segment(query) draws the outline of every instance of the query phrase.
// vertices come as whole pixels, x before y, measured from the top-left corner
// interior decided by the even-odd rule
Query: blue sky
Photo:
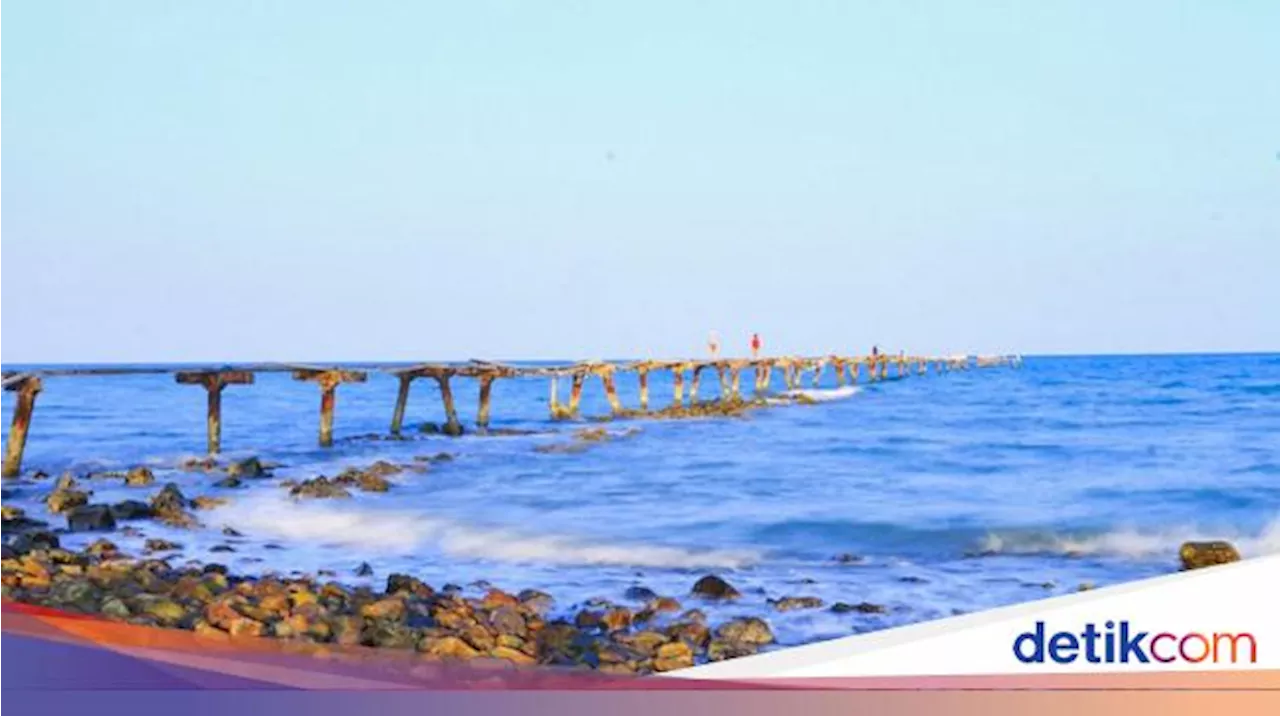
[[[1125,352],[1275,350],[1280,341],[1280,2],[708,2],[582,3],[74,2],[12,0],[3,27],[3,359],[7,361],[290,360],[656,356],[699,353],[711,328],[739,353],[754,329],[773,351],[858,351],[872,344],[915,351]]]

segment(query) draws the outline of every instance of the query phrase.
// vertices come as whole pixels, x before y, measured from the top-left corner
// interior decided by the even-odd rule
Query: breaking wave
[[[862,388],[858,386],[845,386],[829,389],[803,389],[788,391],[785,395],[791,397],[803,397],[816,402],[827,402],[849,398],[861,392]],[[769,402],[786,403],[784,399]]]
[[[1095,555],[1124,557],[1137,559],[1155,557],[1173,558],[1182,543],[1188,541],[1227,540],[1233,543],[1245,558],[1280,553],[1280,517],[1276,517],[1255,534],[1225,531],[1212,532],[1193,527],[1148,531],[1129,529],[1109,531],[1096,534],[1061,534],[1049,532],[1019,531],[996,531],[987,534],[980,543],[980,552],[984,554],[1053,554],[1078,556]]]
[[[407,553],[429,546],[455,557],[509,562],[563,565],[605,565],[659,568],[738,568],[759,562],[760,554],[749,551],[708,550],[702,551],[642,544],[594,543],[562,535],[533,535],[503,528],[480,528],[417,513],[359,509],[356,505],[292,501],[287,498],[263,495],[216,509],[219,520],[250,536],[294,541],[314,545],[337,546],[378,552]]]

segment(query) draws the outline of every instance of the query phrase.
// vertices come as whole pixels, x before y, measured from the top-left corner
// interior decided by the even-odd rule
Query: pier
[[[315,383],[320,389],[318,445],[332,446],[338,386],[365,383],[372,372],[388,373],[400,381],[388,431],[395,437],[401,434],[413,382],[426,377],[437,384],[446,420],[440,431],[453,437],[464,433],[453,392],[453,379],[477,380],[479,399],[474,423],[481,433],[489,429],[494,386],[500,379],[541,378],[549,380],[549,418],[554,421],[581,419],[580,404],[586,384],[599,382],[610,407],[610,415],[595,418],[693,417],[710,413],[698,406],[745,406],[772,394],[775,374],[780,374],[784,394],[818,384],[829,370],[839,386],[982,368],[1020,366],[1020,356],[914,356],[903,353],[868,355],[787,356],[750,358],[655,360],[619,362],[585,361],[560,366],[520,366],[477,360],[461,363],[424,363],[401,366],[318,366],[295,364],[253,364],[210,367],[130,367],[50,369],[3,373],[3,388],[17,397],[4,454],[3,477],[18,477],[38,394],[45,389],[46,379],[112,375],[173,374],[176,384],[202,386],[207,392],[207,449],[210,456],[221,452],[221,393],[227,386],[252,386],[258,373],[289,372],[294,380]],[[671,372],[673,392],[669,405],[654,411],[650,407],[649,378],[653,373]],[[639,408],[626,408],[617,394],[616,378],[619,373],[635,374],[639,387]],[[698,401],[702,378],[713,370],[720,390],[715,401]],[[743,373],[751,378],[750,395],[743,391]],[[561,401],[561,380],[568,384],[567,400]]]

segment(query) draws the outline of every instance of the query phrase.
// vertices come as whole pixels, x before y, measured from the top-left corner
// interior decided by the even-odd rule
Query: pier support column
[[[363,371],[347,370],[333,370],[309,368],[302,368],[293,370],[293,379],[318,383],[321,390],[320,422],[318,443],[322,447],[332,446],[334,415],[336,400],[336,389],[339,384],[350,382],[367,382],[367,373]]]
[[[585,374],[581,372],[573,373],[571,387],[569,407],[569,417],[577,417],[579,413],[579,409],[585,378]]]
[[[848,364],[850,379],[852,385],[857,385],[859,381],[859,376],[861,364],[861,361],[855,360]]]
[[[207,390],[207,413],[206,417],[207,437],[207,450],[209,455],[220,454],[221,438],[221,396],[223,388],[227,385],[242,384],[253,384],[255,375],[250,371],[228,371],[182,371],[175,374],[175,383],[190,385],[201,385]]]
[[[846,383],[846,377],[845,373],[847,367],[844,361],[840,360],[836,360],[832,362],[835,373],[837,387],[843,387]]]
[[[550,407],[551,419],[556,420],[562,420],[568,418],[570,414],[568,408],[559,402],[558,383],[558,375],[552,374],[550,382]]]
[[[720,398],[722,400],[730,396],[729,387],[726,376],[726,366],[718,364],[715,367],[717,374],[719,384]]]
[[[399,384],[396,402],[390,427],[390,431],[393,436],[401,436],[402,427],[413,376],[403,375],[399,377]]]
[[[18,393],[15,406],[10,430],[6,441],[2,475],[7,478],[20,475],[22,460],[36,396],[42,389],[42,382],[39,377],[29,375],[16,377],[4,383],[4,390]]]
[[[439,386],[445,417],[445,423],[441,431],[447,435],[456,436],[461,435],[463,431],[457,412],[450,381],[451,375],[442,373],[434,376]]]
[[[610,405],[611,413],[616,416],[622,412],[623,408],[617,394],[614,372],[611,368],[598,372],[603,385],[607,399]]]
[[[689,394],[689,401],[691,405],[697,403],[700,380],[700,376],[704,366],[699,365],[693,368]]]
[[[820,385],[822,374],[825,368],[825,363],[819,362],[814,367],[814,375],[812,385],[816,390]]]
[[[684,389],[685,383],[684,370],[681,368],[675,368],[672,370],[673,378],[673,404],[678,407],[683,405],[684,401]]]
[[[648,368],[640,368],[636,370],[639,384],[639,398],[641,410],[647,411],[649,403]]]
[[[879,364],[879,379],[883,380],[887,379],[888,371],[888,359],[882,359]]]
[[[478,377],[479,383],[479,403],[477,417],[477,426],[482,429],[487,429],[490,419],[491,397],[492,386],[496,376],[492,375],[482,375]]]
[[[732,398],[735,400],[741,400],[740,387],[741,368],[737,367],[730,368],[730,383]]]

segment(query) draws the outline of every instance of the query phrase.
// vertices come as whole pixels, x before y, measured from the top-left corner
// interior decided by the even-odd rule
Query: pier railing
[[[465,363],[427,363],[398,367],[374,366],[320,366],[268,363],[199,367],[114,367],[49,369],[3,373],[3,389],[16,394],[16,403],[5,447],[3,477],[18,476],[36,400],[46,378],[142,374],[173,374],[178,384],[203,386],[207,393],[207,445],[210,455],[221,451],[221,393],[226,386],[253,385],[257,373],[289,372],[295,380],[315,383],[321,390],[318,443],[325,448],[332,445],[337,386],[367,381],[370,372],[386,372],[398,378],[399,386],[390,424],[390,434],[400,436],[412,383],[423,377],[437,382],[445,414],[444,433],[452,436],[464,433],[455,402],[451,381],[456,378],[477,380],[480,398],[475,423],[482,431],[489,427],[493,384],[500,379],[544,377],[550,381],[550,419],[559,420],[577,419],[585,383],[594,378],[600,380],[613,417],[641,417],[650,413],[649,374],[666,371],[673,375],[673,399],[665,414],[678,407],[696,404],[703,372],[714,370],[720,385],[718,401],[739,402],[746,400],[742,392],[741,375],[751,374],[756,397],[770,393],[775,371],[780,371],[786,391],[800,390],[809,374],[815,387],[829,367],[839,386],[858,383],[863,372],[868,382],[974,368],[1021,365],[1019,356],[919,356],[878,354],[858,356],[780,357],[625,361],[588,361],[556,366],[520,366],[476,360]],[[624,408],[618,396],[615,377],[619,372],[636,374],[639,385],[639,410]],[[559,380],[569,381],[568,402],[560,402]]]

